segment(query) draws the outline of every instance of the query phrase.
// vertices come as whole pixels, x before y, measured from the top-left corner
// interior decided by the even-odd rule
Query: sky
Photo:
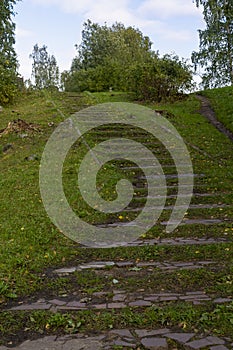
[[[69,70],[73,59],[76,54],[75,44],[81,43],[81,32],[85,21],[89,19],[100,24],[107,23],[110,27],[115,21],[120,22],[127,26],[132,26],[141,30],[143,34],[149,36],[153,44],[153,50],[159,51],[161,55],[168,53],[175,53],[181,57],[190,59],[192,51],[198,51],[199,42],[198,29],[203,29],[205,26],[202,15],[201,9],[197,9],[192,0],[22,0],[16,5],[15,9],[17,13],[14,19],[16,26],[16,43],[15,47],[18,57],[20,66],[19,71],[22,76],[26,79],[31,78],[32,62],[29,56],[32,51],[35,44],[41,46],[46,45],[48,49],[49,55],[53,54],[56,58],[61,72],[65,70]]]

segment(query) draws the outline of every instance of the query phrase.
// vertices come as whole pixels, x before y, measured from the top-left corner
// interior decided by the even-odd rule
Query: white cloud
[[[98,1],[94,0],[28,0],[34,3],[49,6],[55,5],[59,7],[67,13],[78,13],[85,16],[91,13],[91,14],[95,13],[97,18],[101,13],[101,16],[115,16],[121,15],[124,11],[124,15],[130,16],[133,11],[137,13],[138,16],[146,18],[164,18],[187,15],[190,16],[200,16],[201,12],[196,7],[192,0],[142,0],[135,6],[135,0],[114,0],[101,0]]]
[[[177,16],[201,16],[201,11],[198,9],[196,7],[192,0],[144,0],[140,6],[139,5],[138,12],[142,15],[151,18],[167,18]]]
[[[59,6],[64,12],[73,14],[76,13],[80,14],[85,15],[94,8],[99,12],[100,11],[105,15],[109,13],[109,12],[116,11],[120,8],[125,8],[127,9],[129,2],[129,0],[121,0],[115,1],[103,0],[99,0],[98,2],[95,0],[65,0],[67,1],[61,0],[30,0],[35,3],[48,6],[55,5]]]
[[[105,22],[110,25],[116,21],[124,23],[127,27],[129,25],[138,27],[146,35],[158,37],[161,39],[187,42],[192,39],[192,34],[189,30],[185,30],[181,28],[174,30],[167,19],[177,16],[201,16],[201,12],[191,0],[142,0],[136,4],[134,0],[98,0],[100,1],[92,0],[28,0],[35,3],[47,6],[57,6],[65,12],[74,14],[77,13],[81,15],[84,20],[90,19],[94,22],[102,24]]]
[[[16,36],[19,38],[25,38],[33,36],[33,32],[22,28],[17,26],[16,27]]]

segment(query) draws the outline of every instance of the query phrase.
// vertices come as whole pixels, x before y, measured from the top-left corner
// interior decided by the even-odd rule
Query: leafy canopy
[[[231,84],[233,85],[233,0],[196,0],[196,5],[198,6],[203,5],[203,14],[206,25],[206,29],[202,31],[199,29],[199,35],[200,41],[199,48],[199,52],[192,52],[192,60],[197,70],[199,64],[205,71],[203,78],[203,84],[205,88],[214,87],[219,87]]]
[[[140,98],[149,98],[162,99],[161,93],[165,97],[178,93],[183,87],[188,85],[192,81],[192,76],[187,66],[175,56],[166,55],[164,58],[160,59],[158,54],[151,50],[152,43],[149,37],[143,35],[141,31],[132,27],[126,27],[121,23],[116,23],[109,27],[106,24],[102,26],[89,20],[84,23],[84,28],[82,32],[82,40],[80,44],[76,45],[77,51],[77,55],[74,59],[70,71],[63,72],[62,79],[64,86],[67,91],[106,91],[110,88],[120,91],[132,91]]]
[[[11,20],[14,15],[14,6],[18,0],[0,0],[0,103],[6,103],[10,101],[14,96],[16,92],[17,80],[17,58],[16,53],[14,49],[15,39],[15,23]]]
[[[49,55],[46,46],[39,47],[37,43],[33,48],[33,51],[30,57],[33,61],[32,66],[32,76],[34,80],[34,84],[36,89],[48,89],[59,88],[59,84],[60,80],[59,70],[56,59],[53,55]]]

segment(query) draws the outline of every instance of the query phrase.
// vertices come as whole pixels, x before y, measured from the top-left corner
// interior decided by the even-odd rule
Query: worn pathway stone
[[[165,245],[171,245],[175,246],[180,245],[178,246],[187,245],[197,245],[216,244],[233,242],[226,238],[185,238],[180,237],[178,238],[168,238],[160,239],[162,238],[148,239],[139,239],[135,241],[131,242],[123,242],[119,243],[119,246],[133,247],[144,246],[151,246],[156,245],[160,246]],[[201,220],[203,221],[195,220],[185,220],[185,222],[191,221],[190,224],[206,223],[207,225],[212,224],[218,224],[222,222],[221,220],[211,219],[207,219],[209,220]],[[108,227],[123,226],[127,227],[128,226],[133,226],[133,224],[131,223],[118,223],[116,224],[112,224],[96,225],[99,227]],[[167,225],[167,222],[163,222],[160,224],[164,225]]]
[[[202,209],[200,210],[207,209],[211,209],[231,207],[229,205],[219,204],[191,204],[189,207],[190,211],[192,209]],[[160,209],[163,210],[173,210],[174,208],[174,206],[170,206],[162,207],[158,205],[153,206],[155,207],[149,207],[144,210],[147,211],[151,211]],[[128,212],[139,212],[143,210],[145,208],[143,207],[139,207],[135,208],[127,207],[125,210]],[[176,206],[177,209],[185,208],[185,206],[179,205],[181,206]],[[186,223],[184,220],[183,223]],[[156,198],[155,199],[156,201]]]
[[[195,291],[183,293],[148,293],[142,289],[133,293],[126,293],[125,291],[117,290],[112,292],[113,296],[109,298],[109,292],[95,292],[92,297],[84,298],[78,298],[74,296],[64,297],[54,299],[50,300],[40,299],[36,302],[26,303],[21,302],[16,306],[6,309],[9,311],[21,311],[44,310],[51,310],[54,312],[70,310],[76,311],[81,310],[92,310],[97,309],[101,310],[108,309],[122,309],[128,307],[149,307],[159,303],[171,302],[172,301],[189,302],[198,305],[202,304],[208,301],[212,301],[214,304],[227,303],[232,302],[233,300],[230,296],[226,298],[216,298],[216,296],[208,295],[202,291]],[[99,297],[99,302],[95,300],[98,299]]]
[[[174,333],[171,329],[165,328],[163,329],[146,330],[144,329],[120,329],[102,333],[95,336],[84,334],[79,334],[67,336],[50,336],[31,341],[26,341],[20,345],[13,348],[16,350],[93,350],[110,350],[115,349],[116,346],[121,347],[124,349],[132,349],[141,350],[143,345],[143,349],[158,350],[169,350],[169,341],[171,340],[177,344],[186,347],[184,348],[190,350],[195,349],[200,350],[204,348],[206,350],[231,350],[233,345],[229,339],[222,338],[215,336],[200,335],[193,333],[178,332]],[[0,350],[7,350],[13,347],[0,346]]]
[[[104,269],[110,267],[124,268],[126,267],[131,268],[129,267],[140,268],[157,268],[163,271],[171,271],[179,269],[197,269],[217,264],[216,262],[208,260],[210,261],[179,262],[150,262],[152,261],[147,262],[143,262],[121,261],[97,261],[81,264],[75,267],[63,268],[54,270],[53,273],[61,276],[65,276],[73,273],[77,271],[81,271],[91,269],[99,270],[100,269]]]

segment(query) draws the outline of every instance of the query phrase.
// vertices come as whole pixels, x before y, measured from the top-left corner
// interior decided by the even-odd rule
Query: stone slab
[[[140,300],[136,300],[138,301],[131,302],[130,301],[129,306],[136,307],[147,307],[152,305],[150,301]]]
[[[54,300],[49,300],[49,303],[56,306],[64,306],[66,303],[66,301],[59,300],[57,299],[52,299]]]
[[[95,309],[103,310],[101,309],[107,309],[107,304],[95,304],[91,306]]]
[[[218,298],[213,301],[213,302],[218,304],[223,303],[231,302],[233,299],[229,298]]]
[[[190,348],[188,349],[193,349],[198,350],[205,347],[212,345],[213,345],[212,343],[205,338],[206,339],[202,339],[196,340],[185,344]]]
[[[126,307],[126,304],[122,303],[118,303],[116,302],[114,303],[109,303],[107,307],[109,309],[121,309]]]
[[[114,295],[113,298],[113,302],[124,302],[126,298],[126,295],[118,294],[119,295]]]
[[[166,339],[162,338],[159,338],[153,337],[151,338],[146,338],[142,339],[141,343],[146,349],[155,350],[168,350],[168,345]]]
[[[93,262],[85,264],[79,265],[78,268],[79,269],[83,270],[88,269],[102,269],[110,266],[110,267],[115,265],[115,263],[113,262],[109,262],[105,261],[107,262]]]
[[[211,345],[221,345],[226,344],[224,343],[226,342],[221,339],[217,337],[213,336],[208,336],[206,339],[211,343],[213,344]]]
[[[75,272],[76,271],[76,267],[73,267],[69,268],[64,268],[58,269],[53,272],[56,274],[60,274],[58,275],[62,274],[60,275],[65,274],[70,274]]]
[[[79,338],[74,339],[64,338],[60,338],[56,339],[56,337],[46,337],[37,340],[31,341],[28,340],[23,343],[18,347],[14,348],[16,350],[72,350],[99,350],[103,349],[102,344],[97,340],[93,338],[87,338],[83,339]],[[8,350],[11,348],[4,347],[0,347],[0,350]]]
[[[195,335],[195,333],[168,333],[170,334],[166,335],[168,338],[176,340],[180,343],[184,344],[191,340]]]
[[[16,311],[22,311],[39,310],[49,310],[51,308],[51,304],[43,303],[34,303],[32,304],[23,304],[12,308],[9,310]]]
[[[113,334],[114,334],[118,335],[122,337],[133,338],[132,334],[131,333],[128,329],[115,329],[117,330],[113,330],[108,333]]]
[[[167,301],[176,301],[177,299],[177,297],[171,296],[169,297],[160,297],[160,301],[164,302]]]
[[[135,332],[139,338],[150,337],[154,336],[159,335],[169,334],[170,330],[166,328],[163,328],[163,329],[148,331],[150,330],[135,330]]]
[[[136,348],[136,344],[125,342],[127,341],[121,340],[117,340],[115,341],[114,341],[113,345],[117,346],[126,347],[132,348]]]
[[[71,301],[73,302],[69,302],[65,307],[70,308],[78,308],[76,309],[82,308],[86,308],[86,303],[82,303],[78,301]]]

